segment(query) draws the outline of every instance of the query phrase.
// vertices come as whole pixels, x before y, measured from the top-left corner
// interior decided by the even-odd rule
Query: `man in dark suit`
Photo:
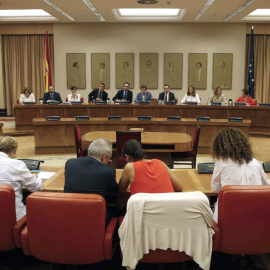
[[[44,104],[47,104],[48,101],[58,101],[59,103],[63,103],[61,97],[59,93],[55,92],[54,86],[52,85],[50,85],[48,89],[49,91],[45,93],[44,92],[43,100]]]
[[[104,92],[105,85],[104,83],[100,83],[99,86],[99,88],[92,90],[92,91],[88,96],[88,103],[93,102],[93,100],[100,101],[105,101],[106,103],[108,96],[108,94],[105,90]]]
[[[113,101],[117,102],[122,101],[129,101],[129,103],[132,103],[133,96],[133,92],[129,90],[130,84],[127,82],[125,82],[122,90],[119,90],[115,96],[114,95]]]
[[[88,149],[88,157],[73,158],[68,160],[65,165],[65,178],[64,193],[84,193],[97,194],[105,197],[105,193],[108,191],[118,191],[118,185],[116,182],[116,172],[115,168],[110,167],[106,165],[111,164],[112,150],[112,143],[108,140],[104,138],[101,138],[96,140],[91,143]],[[107,210],[106,217],[106,225],[110,219],[111,215]]]
[[[166,101],[164,102],[169,101],[175,101],[175,97],[174,93],[170,92],[170,86],[166,84],[166,86],[165,84],[163,88],[164,90],[165,91],[159,94],[159,98],[157,99],[161,100]]]

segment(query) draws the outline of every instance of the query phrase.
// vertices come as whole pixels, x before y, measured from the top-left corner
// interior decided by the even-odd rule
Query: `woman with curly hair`
[[[215,165],[211,185],[213,193],[218,193],[221,188],[226,185],[269,185],[268,178],[259,162],[253,157],[253,154],[249,140],[243,132],[234,128],[225,128],[216,135],[213,145],[213,157],[215,161]],[[216,203],[214,213],[214,219],[217,223],[218,211],[218,203]]]
[[[210,100],[211,104],[213,102],[221,102],[227,104],[227,101],[222,93],[222,91],[220,87],[216,87],[214,90],[213,95]]]

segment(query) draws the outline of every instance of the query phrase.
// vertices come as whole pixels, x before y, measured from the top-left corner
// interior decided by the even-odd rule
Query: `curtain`
[[[270,35],[254,35],[254,79],[255,83],[254,92],[254,98],[257,99],[258,103],[270,103]],[[247,81],[248,75],[248,67],[249,61],[250,47],[251,35],[247,35],[246,42],[246,65],[245,84],[247,89],[248,87]]]
[[[13,105],[17,104],[17,100],[25,87],[29,87],[35,96],[36,102],[38,102],[38,99],[43,97],[44,92],[45,54],[45,48],[46,34],[42,35],[3,35],[2,38],[3,63],[4,75],[4,89],[6,96],[6,106],[8,115],[13,115]],[[48,35],[51,70],[52,76],[52,80],[54,83],[54,52],[53,35]]]

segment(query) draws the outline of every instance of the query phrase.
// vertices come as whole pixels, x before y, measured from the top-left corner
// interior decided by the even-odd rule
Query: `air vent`
[[[141,0],[137,2],[140,4],[154,4],[158,3],[158,1],[152,0]]]

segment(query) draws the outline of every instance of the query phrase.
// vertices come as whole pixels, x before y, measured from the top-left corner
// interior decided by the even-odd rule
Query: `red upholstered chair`
[[[74,130],[75,144],[76,148],[77,158],[82,157],[88,156],[87,155],[87,150],[82,150],[81,137],[81,132],[80,127],[77,123],[75,126],[74,124]]]
[[[178,104],[178,98],[175,97],[175,104]]]
[[[128,140],[135,139],[141,142],[141,132],[139,131],[116,131],[116,167],[118,168],[122,168],[125,166],[126,162],[125,158],[122,157],[122,150],[124,145]]]
[[[20,99],[17,99],[17,104],[20,104],[20,101],[19,103]]]
[[[21,237],[23,250],[26,255],[31,255],[41,260],[54,263],[79,265],[80,264],[90,264],[112,259],[117,244],[113,242],[113,236],[118,222],[118,218],[112,218],[106,230],[105,228],[106,202],[102,196],[94,194],[75,194],[47,192],[34,192],[26,199],[27,217],[27,226],[22,230]]]
[[[171,152],[170,155],[170,162],[171,168],[174,168],[174,164],[183,165],[190,165],[193,167],[191,168],[196,168],[196,161],[198,148],[200,133],[200,126],[197,125],[196,129],[195,130],[193,141],[193,149],[192,151],[184,152]]]
[[[22,230],[26,224],[26,215],[17,222],[16,221],[15,197],[15,193],[12,187],[7,185],[0,185],[0,250],[9,250],[13,249],[17,247],[21,247],[20,235]]]
[[[219,191],[218,200],[218,225],[220,229],[220,239],[218,251],[229,254],[236,255],[250,255],[270,253],[270,235],[269,231],[270,225],[270,217],[269,213],[270,205],[270,186],[225,186]]]

